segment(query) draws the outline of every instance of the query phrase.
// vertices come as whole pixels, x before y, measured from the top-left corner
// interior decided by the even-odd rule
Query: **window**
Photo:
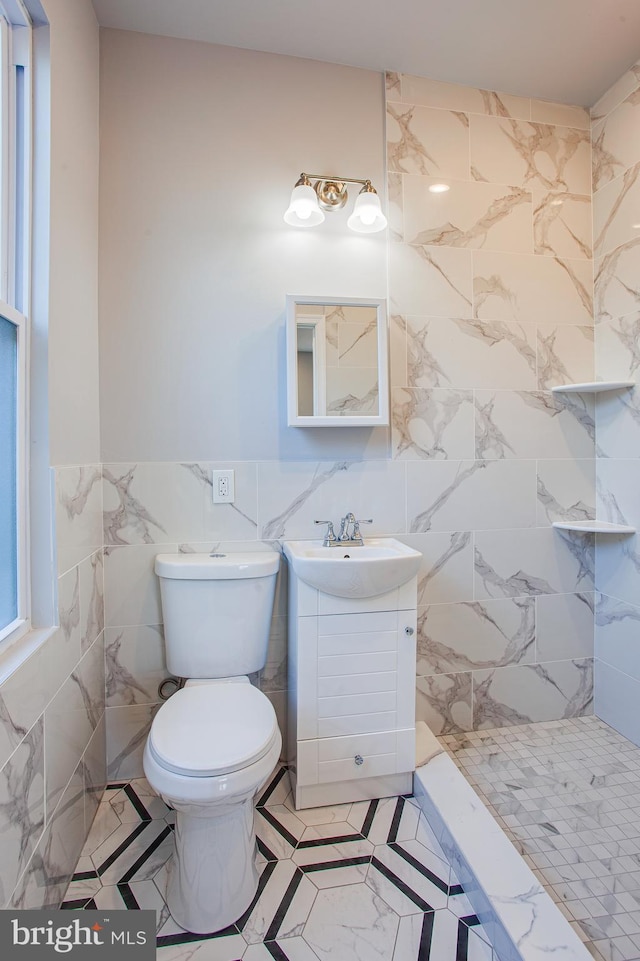
[[[30,82],[29,65],[31,36],[28,17],[19,0],[0,0],[0,641],[16,638],[29,629],[27,475],[28,433],[27,384],[29,333],[29,266],[30,232],[29,228],[30,170]]]

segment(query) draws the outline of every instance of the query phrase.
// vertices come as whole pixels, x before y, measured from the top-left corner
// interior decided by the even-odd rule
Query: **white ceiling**
[[[378,71],[387,69],[516,94],[591,106],[626,69],[640,57],[640,0],[319,0],[315,3],[305,0],[91,0],[102,26],[209,42],[356,66]]]

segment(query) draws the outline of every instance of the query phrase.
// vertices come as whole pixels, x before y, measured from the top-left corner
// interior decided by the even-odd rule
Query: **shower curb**
[[[593,961],[592,956],[481,800],[427,726],[422,722],[417,725],[418,757],[414,780],[414,794],[428,822],[449,859],[476,914],[487,931],[500,961],[548,961],[550,955],[557,961]]]

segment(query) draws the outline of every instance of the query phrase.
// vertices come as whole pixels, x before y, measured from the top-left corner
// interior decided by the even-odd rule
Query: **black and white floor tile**
[[[173,921],[164,898],[173,845],[173,812],[152,792],[144,778],[108,786],[62,906],[71,909],[155,909],[158,917],[157,940],[159,961],[347,961],[496,961],[490,942],[417,804],[407,796],[295,811],[286,768],[278,768],[259,799],[256,811],[260,881],[258,894],[244,915],[227,929],[206,935],[187,933]]]

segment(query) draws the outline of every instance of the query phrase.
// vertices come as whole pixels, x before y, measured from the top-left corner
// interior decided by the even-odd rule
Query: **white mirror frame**
[[[381,299],[287,295],[286,301],[287,380],[288,426],[333,427],[389,426],[388,334],[385,301]],[[336,415],[314,415],[302,416],[298,414],[298,376],[296,307],[303,305],[328,306],[360,306],[375,307],[377,311],[378,382],[379,392],[379,414],[346,416]]]

